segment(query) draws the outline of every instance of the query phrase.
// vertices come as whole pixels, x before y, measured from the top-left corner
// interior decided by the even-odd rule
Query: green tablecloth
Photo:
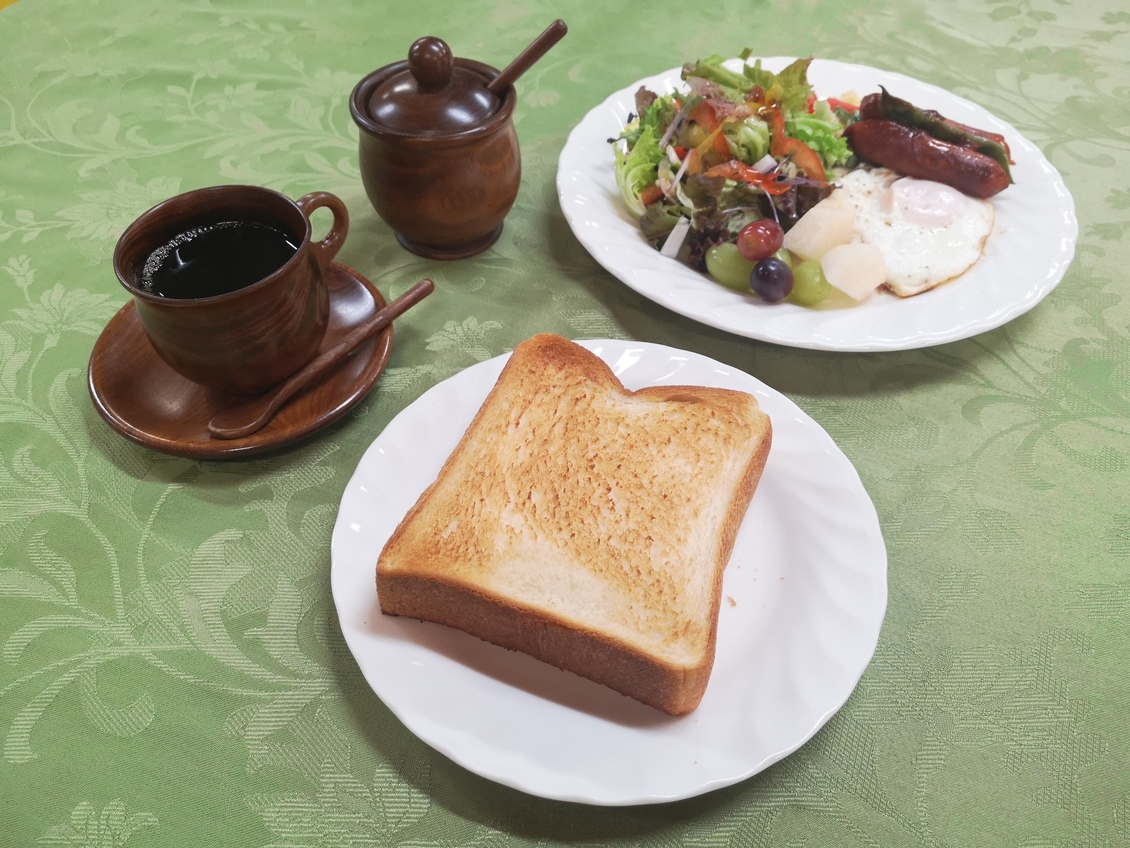
[[[154,4],[133,0],[22,0],[0,14],[0,845],[104,846],[781,845],[1113,846],[1130,844],[1130,341],[1130,189],[1130,13],[1116,0],[970,0],[929,2],[491,3],[235,0]],[[341,494],[363,451],[394,415],[430,386],[539,332],[647,340],[703,353],[751,373],[790,397],[824,426],[854,463],[876,505],[889,550],[889,607],[875,657],[846,706],[800,751],[744,783],[675,804],[614,810],[546,801],[492,783],[458,767],[411,735],[365,685],[341,637],[329,591],[330,535]],[[836,355],[773,346],[717,332],[653,305],[604,272],[571,235],[555,198],[555,163],[569,131],[591,106],[632,81],[712,52],[735,56],[744,46],[761,55],[815,55],[904,72],[980,103],[1036,143],[1063,175],[1077,203],[1081,245],[1064,281],[1042,305],[1001,329],[964,341],[905,353]],[[183,190],[225,182],[261,183],[293,196],[329,189],[349,203],[354,225],[340,257],[393,297],[427,274],[438,292],[398,322],[390,366],[372,393],[342,421],[293,449],[251,461],[201,462],[162,455],[126,442],[96,415],[86,391],[86,363],[96,336],[127,297],[115,281],[110,256],[120,231],[148,206]],[[525,163],[521,193],[497,245],[476,259],[439,265],[403,251],[364,199],[347,94],[364,73],[401,57],[420,34],[444,36],[458,54],[502,66],[556,16],[570,24],[569,36],[520,81],[516,122]]]

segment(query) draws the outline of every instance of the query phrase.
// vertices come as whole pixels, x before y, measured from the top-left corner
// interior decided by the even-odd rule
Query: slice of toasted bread
[[[604,685],[675,716],[693,710],[702,698],[713,666],[723,571],[771,446],[771,424],[751,395],[726,389],[680,386],[627,391],[605,363],[582,346],[545,333],[520,344],[437,478],[403,519],[378,556],[377,589],[381,611],[449,625],[503,647],[519,650]]]

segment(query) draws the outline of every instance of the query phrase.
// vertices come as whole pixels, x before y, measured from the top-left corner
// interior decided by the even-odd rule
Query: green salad
[[[690,91],[660,94],[641,88],[636,94],[637,112],[614,142],[616,180],[627,209],[638,218],[643,235],[665,254],[681,258],[726,285],[753,291],[769,301],[788,299],[809,305],[823,299],[830,288],[818,269],[797,261],[782,248],[784,234],[804,213],[831,192],[832,170],[856,164],[843,130],[858,117],[858,104],[834,98],[818,99],[806,77],[811,59],[799,59],[776,74],[762,67],[760,59],[733,72],[718,55],[684,65],[681,76]]]

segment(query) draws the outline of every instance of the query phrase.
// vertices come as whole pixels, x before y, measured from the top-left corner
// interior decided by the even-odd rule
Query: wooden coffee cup
[[[343,200],[326,192],[309,193],[296,201],[264,187],[236,185],[203,188],[173,197],[142,214],[120,237],[114,253],[114,269],[120,283],[133,297],[140,323],[157,353],[174,370],[195,383],[237,394],[256,394],[282,381],[315,357],[329,321],[329,300],[325,273],[348,233],[349,216]],[[241,288],[214,296],[165,297],[145,288],[142,271],[152,254],[194,230],[232,221],[266,225],[284,234],[297,249],[278,269]],[[311,241],[310,213],[323,206],[333,213],[332,229],[322,241]]]

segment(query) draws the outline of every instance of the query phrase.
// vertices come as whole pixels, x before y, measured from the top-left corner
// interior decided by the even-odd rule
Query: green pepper
[[[891,95],[880,86],[879,110],[882,117],[911,128],[921,129],[938,140],[975,150],[988,156],[1000,164],[1012,184],[1008,154],[1003,145],[996,141],[974,133],[945,120],[935,113],[920,109],[909,102]]]

